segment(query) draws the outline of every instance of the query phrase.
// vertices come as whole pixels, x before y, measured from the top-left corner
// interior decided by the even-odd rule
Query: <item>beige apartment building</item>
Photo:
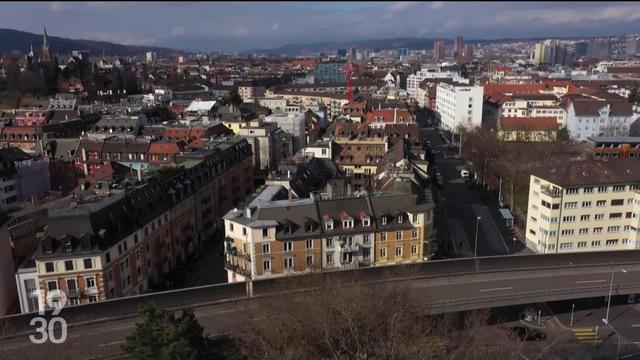
[[[433,252],[432,244],[435,239],[433,220],[434,203],[430,197],[411,192],[372,193],[359,197],[339,197],[332,199],[292,198],[286,188],[276,185],[266,187],[246,208],[230,210],[224,217],[225,225],[225,265],[229,283],[293,275],[317,271],[342,270],[373,266],[409,263],[429,260]]]
[[[640,169],[636,159],[622,159],[613,161],[603,160],[576,161],[545,167],[533,171],[530,180],[529,201],[526,228],[526,242],[528,247],[537,253],[557,253],[640,249]]]

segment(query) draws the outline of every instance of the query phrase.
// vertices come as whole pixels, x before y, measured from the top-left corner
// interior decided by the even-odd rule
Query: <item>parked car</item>
[[[468,170],[464,169],[460,171],[460,173],[463,178],[468,178],[470,174]]]

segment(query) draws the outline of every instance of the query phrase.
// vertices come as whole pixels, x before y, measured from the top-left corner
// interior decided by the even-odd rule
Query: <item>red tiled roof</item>
[[[32,135],[37,133],[37,127],[27,126],[22,127],[18,126],[7,126],[2,129],[2,134],[25,134]]]
[[[342,221],[346,220],[351,217],[349,214],[344,211],[343,210],[340,214],[340,217]]]
[[[636,74],[640,73],[640,66],[630,66],[626,67],[620,66],[622,67],[607,67],[606,73],[626,74]]]
[[[401,122],[401,118],[403,119],[402,122],[413,122],[413,118],[410,112],[405,109],[376,109],[366,114],[366,122],[374,122],[376,118],[382,118],[384,123],[394,123],[394,116],[397,122]]]
[[[183,151],[186,145],[184,141],[178,141],[176,142],[155,142],[150,144],[149,150],[149,154],[174,154]]]
[[[501,117],[499,121],[500,123],[500,129],[508,131],[541,131],[558,130],[558,124],[555,117]]]

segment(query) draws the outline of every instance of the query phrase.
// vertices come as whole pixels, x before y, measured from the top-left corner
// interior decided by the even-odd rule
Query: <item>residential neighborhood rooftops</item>
[[[623,159],[609,160],[604,159],[600,160],[589,160],[573,161],[539,168],[532,171],[532,175],[546,180],[554,184],[564,187],[591,185],[608,184],[640,183],[640,168],[636,159]]]

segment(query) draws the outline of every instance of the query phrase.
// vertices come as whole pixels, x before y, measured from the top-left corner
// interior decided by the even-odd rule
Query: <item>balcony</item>
[[[82,294],[87,296],[96,295],[98,294],[98,290],[97,287],[93,287],[91,288],[85,288],[82,293]]]
[[[559,188],[550,186],[543,186],[545,185],[541,186],[541,193],[553,198],[557,198],[561,197],[563,191]]]
[[[341,252],[343,253],[347,253],[358,252],[359,250],[359,244],[354,244],[350,246],[341,246]]]
[[[247,278],[251,278],[251,272],[245,269],[240,268],[238,265],[230,263],[229,261],[225,261],[225,269],[228,270],[232,271],[241,275]]]

